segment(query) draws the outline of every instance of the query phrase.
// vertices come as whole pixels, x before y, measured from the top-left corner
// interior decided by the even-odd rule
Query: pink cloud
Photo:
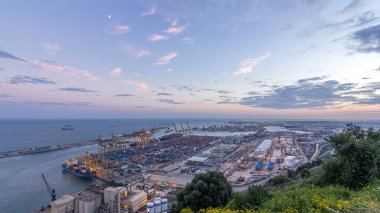
[[[173,58],[174,58],[179,54],[176,52],[169,52],[168,54],[158,59],[158,62],[157,60],[156,65],[162,65],[169,64]]]
[[[148,50],[135,48],[135,47],[129,44],[127,44],[122,46],[128,53],[131,56],[138,58],[147,56],[151,54],[152,53]]]
[[[184,32],[187,26],[188,25],[178,26],[178,22],[177,20],[173,20],[171,23],[171,26],[166,30],[165,31],[166,33],[176,35],[181,33]]]
[[[36,60],[30,60],[26,62],[34,66],[45,70],[62,74],[67,76],[72,77],[78,78],[83,77],[90,80],[97,80],[101,79],[97,76],[91,73],[90,71],[71,66],[66,66],[51,64],[40,62]]]
[[[155,41],[167,40],[169,37],[165,35],[157,34],[153,34],[149,36],[148,39],[149,40],[154,42]]]
[[[119,25],[114,27],[114,31],[111,33],[116,34],[118,35],[119,34],[124,34],[130,32],[131,29],[130,28],[128,25]]]
[[[156,7],[154,6],[150,8],[146,11],[140,13],[142,14],[139,15],[143,16],[147,16],[154,15],[156,12]]]
[[[149,91],[149,86],[145,83],[138,83],[138,88],[141,89],[141,90],[146,92]]]
[[[121,67],[117,67],[111,70],[111,74],[115,76],[120,77],[122,70],[122,68]]]
[[[131,84],[135,86],[139,89],[145,92],[148,92],[149,91],[149,87],[147,83],[140,82],[132,80],[125,80],[126,83]]]
[[[243,61],[241,61],[240,65],[241,65],[239,69],[237,69],[234,73],[235,76],[243,74],[246,74],[252,71],[254,67],[258,65],[272,54],[269,52],[265,53],[265,54],[258,58],[250,58]]]

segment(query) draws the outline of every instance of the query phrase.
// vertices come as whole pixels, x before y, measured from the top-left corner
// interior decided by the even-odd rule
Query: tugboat
[[[97,172],[88,167],[86,167],[83,161],[75,159],[71,159],[66,161],[62,164],[62,166],[63,170],[78,177],[86,180],[90,180],[94,178]]]

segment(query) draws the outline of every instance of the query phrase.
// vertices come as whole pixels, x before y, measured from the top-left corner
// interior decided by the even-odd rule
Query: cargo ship
[[[160,141],[162,141],[174,139],[180,138],[184,135],[181,133],[177,133],[179,132],[167,135],[164,135],[160,137],[159,136]]]
[[[65,126],[60,129],[62,130],[74,130],[74,127],[71,125],[65,125]]]
[[[85,166],[83,162],[78,160],[72,159],[71,160],[65,161],[62,165],[63,170],[78,177],[83,179],[90,180],[94,178],[96,174],[96,171],[91,170],[90,168]]]

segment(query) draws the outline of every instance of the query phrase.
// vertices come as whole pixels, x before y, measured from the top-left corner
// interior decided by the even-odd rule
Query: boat
[[[71,160],[65,161],[62,165],[63,170],[78,177],[82,179],[89,180],[93,179],[95,176],[97,171],[91,170],[91,168],[85,166],[83,162],[78,160],[72,159]]]
[[[62,130],[74,130],[74,127],[71,125],[65,125],[65,126],[60,129]]]
[[[174,139],[180,138],[184,135],[181,133],[177,133],[179,132],[167,135],[164,135],[160,137],[159,136],[160,141],[162,141]]]

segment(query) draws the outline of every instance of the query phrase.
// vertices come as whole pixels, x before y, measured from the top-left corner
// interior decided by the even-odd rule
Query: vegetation
[[[302,170],[306,168],[309,169],[319,166],[322,164],[322,160],[318,160],[310,162],[304,164],[297,168],[297,172],[301,172]]]
[[[255,186],[250,186],[252,187],[249,187],[246,193],[234,193],[233,197],[229,203],[227,204],[226,208],[235,210],[239,210],[239,209],[243,210],[254,209],[258,209],[264,202],[270,198],[269,194],[264,188]]]
[[[287,177],[283,176],[277,176],[272,178],[268,181],[267,185],[272,187],[275,186],[279,186],[287,183],[291,181],[291,179]]]
[[[232,187],[221,172],[212,171],[212,172],[205,173],[196,175],[190,184],[187,185],[185,189],[177,193],[177,207],[175,208],[181,209],[187,207],[194,211],[211,207],[220,207],[225,205],[229,200],[232,194]]]
[[[228,204],[222,207],[227,201],[220,198],[215,199],[216,203],[210,204],[211,202],[196,205],[184,202],[179,199],[181,207],[190,207],[186,209],[181,208],[183,213],[198,212],[203,212],[220,213],[224,212],[228,213],[257,212],[380,212],[380,132],[373,129],[364,130],[358,126],[349,123],[346,128],[342,133],[335,135],[330,138],[331,144],[334,148],[336,153],[331,159],[323,163],[319,161],[306,164],[297,171],[301,174],[292,180],[288,178],[280,176],[272,178],[267,184],[265,188],[261,187],[250,187],[246,193],[235,193],[232,197],[226,196],[222,198],[230,198]],[[189,189],[185,189],[180,196],[184,197],[189,196],[194,192]],[[197,202],[201,201],[206,192],[203,190]],[[221,187],[221,194],[225,194],[225,188]],[[220,193],[213,190],[216,194]],[[191,184],[197,184],[196,181]],[[270,190],[265,190],[269,187]]]
[[[343,133],[331,137],[331,142],[336,150],[336,155],[323,166],[323,172],[319,182],[320,185],[326,185],[333,184],[345,186],[354,189],[359,189],[371,182],[379,173],[379,166],[380,152],[379,150],[380,146],[380,133],[376,132],[372,129],[365,131],[361,128],[353,124],[348,124]]]
[[[301,171],[301,176],[303,179],[307,179],[310,178],[311,174],[311,171],[309,169],[305,168]]]

